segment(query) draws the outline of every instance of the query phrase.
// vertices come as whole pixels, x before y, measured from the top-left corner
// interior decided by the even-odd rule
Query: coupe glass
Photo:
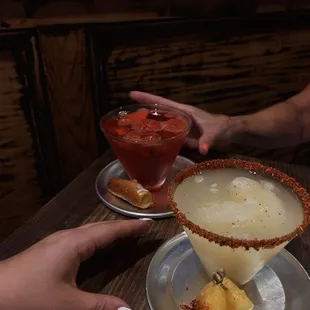
[[[123,107],[114,110],[105,115],[101,120],[100,125],[101,129],[117,157],[120,161],[129,177],[138,181],[144,187],[150,190],[158,189],[163,185],[181,148],[184,143],[185,139],[191,128],[192,124],[191,117],[185,112],[160,105],[140,105],[136,104]],[[152,135],[143,141],[128,139],[126,135],[122,136],[113,134],[107,130],[105,124],[109,121],[124,115],[142,110],[147,109],[155,115],[169,115],[171,118],[176,117],[183,120],[184,126],[176,133],[168,134],[163,130],[155,133],[157,138],[160,133],[160,140],[152,139]],[[135,134],[134,130],[132,133]]]

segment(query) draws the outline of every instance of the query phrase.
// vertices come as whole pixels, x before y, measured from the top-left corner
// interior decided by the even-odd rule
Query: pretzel
[[[142,209],[146,209],[150,207],[153,201],[151,192],[142,187],[136,180],[126,180],[119,178],[111,178],[108,183],[108,189],[110,193],[128,202],[132,205],[138,208]]]

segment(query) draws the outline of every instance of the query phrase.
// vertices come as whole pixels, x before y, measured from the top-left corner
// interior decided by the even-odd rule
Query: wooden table
[[[82,264],[78,277],[78,284],[84,290],[116,295],[128,302],[134,310],[147,309],[147,304],[145,292],[145,279],[148,266],[155,252],[160,245],[182,230],[174,218],[155,221],[146,237],[119,243],[112,247],[97,254],[88,261]],[[44,237],[58,230],[75,227],[85,223],[126,218],[100,204],[95,192],[94,184],[97,173],[115,158],[109,150],[53,199],[49,202],[30,220],[0,245],[0,259],[5,259],[23,250]],[[309,227],[301,238],[297,238],[289,244],[288,249],[302,264],[310,274],[310,231]],[[310,191],[310,169],[306,167],[294,166],[281,163],[262,161],[263,163],[271,165],[285,172],[294,177]],[[197,161],[201,161],[206,158],[195,154],[189,155]]]

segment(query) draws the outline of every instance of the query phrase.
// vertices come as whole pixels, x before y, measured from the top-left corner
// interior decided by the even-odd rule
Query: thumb
[[[128,305],[127,303],[126,303],[122,300],[116,297],[108,295],[89,293],[84,293],[84,301],[86,302],[87,310],[131,310]]]

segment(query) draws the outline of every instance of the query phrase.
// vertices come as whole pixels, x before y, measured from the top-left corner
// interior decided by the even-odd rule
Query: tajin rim
[[[168,189],[168,200],[172,208],[174,214],[179,223],[189,229],[193,233],[198,235],[203,238],[207,239],[211,242],[215,242],[221,246],[228,246],[234,249],[236,248],[243,247],[246,249],[253,248],[257,250],[262,249],[269,249],[290,241],[297,236],[303,233],[310,221],[310,196],[306,189],[293,178],[282,172],[272,167],[266,166],[259,163],[235,159],[216,159],[193,165],[179,172],[171,182]],[[237,168],[267,175],[288,187],[300,198],[303,209],[303,221],[295,230],[288,234],[279,237],[268,239],[239,239],[231,237],[226,237],[202,228],[199,225],[195,224],[186,218],[185,214],[180,211],[177,207],[177,203],[173,199],[174,192],[177,186],[183,181],[189,177],[196,175],[202,171],[218,169],[222,168]]]

